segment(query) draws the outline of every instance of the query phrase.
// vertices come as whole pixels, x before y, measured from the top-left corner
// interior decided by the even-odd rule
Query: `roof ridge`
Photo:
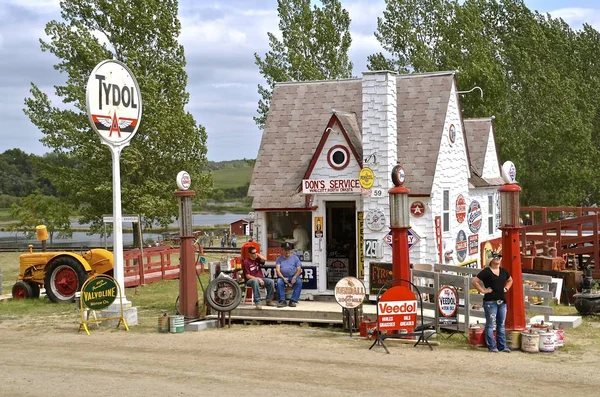
[[[353,81],[362,81],[362,78],[353,77],[353,78],[332,79],[326,80],[317,80],[297,81],[277,82],[276,81],[275,86],[282,85],[301,85],[314,84],[329,83],[333,83]]]
[[[400,78],[404,79],[406,78],[421,77],[429,77],[446,76],[451,75],[453,76],[458,72],[454,71],[438,71],[434,72],[413,73],[409,74],[399,74],[396,76],[399,80]]]

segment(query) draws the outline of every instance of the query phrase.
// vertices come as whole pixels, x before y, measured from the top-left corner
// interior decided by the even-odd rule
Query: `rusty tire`
[[[206,290],[206,302],[209,307],[217,311],[227,312],[233,310],[240,304],[242,296],[241,290],[237,282],[232,279],[224,277],[218,277],[209,283]]]
[[[46,294],[51,301],[59,303],[70,302],[74,301],[75,292],[80,291],[83,284],[87,279],[88,275],[82,264],[72,257],[64,256],[55,260],[46,267],[45,282]]]

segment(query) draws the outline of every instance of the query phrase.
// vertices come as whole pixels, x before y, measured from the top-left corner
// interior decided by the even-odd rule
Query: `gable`
[[[337,114],[333,114],[325,130],[303,179],[355,178],[357,177],[361,167],[361,163],[360,156],[351,139],[346,129],[342,124]],[[351,124],[358,125],[351,121],[352,116],[356,120],[355,115],[345,115],[345,119],[348,121],[347,126],[350,128],[354,128]]]

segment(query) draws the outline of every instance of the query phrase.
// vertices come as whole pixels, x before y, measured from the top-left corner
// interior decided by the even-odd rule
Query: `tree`
[[[268,87],[258,86],[258,91],[262,98],[258,104],[258,115],[254,119],[260,129],[264,128],[274,85],[278,82],[345,78],[351,77],[353,65],[348,56],[351,39],[349,31],[350,19],[348,12],[343,9],[339,0],[321,0],[322,8],[315,5],[311,8],[311,0],[278,0],[279,27],[282,37],[281,41],[274,33],[268,32],[270,50],[262,58],[255,52],[255,62]]]
[[[51,244],[56,233],[58,237],[72,237],[72,231],[69,217],[73,209],[61,199],[51,196],[44,196],[39,189],[32,194],[22,199],[19,204],[13,204],[11,214],[15,218],[20,222],[13,224],[12,229],[26,232],[29,235],[34,235],[37,225],[45,225],[49,234]]]
[[[73,0],[61,2],[62,21],[51,21],[46,26],[47,41],[40,40],[42,50],[56,55],[59,61],[54,67],[66,76],[66,84],[55,87],[55,94],[70,108],[64,109],[52,105],[47,94],[32,83],[31,96],[25,100],[25,112],[44,135],[42,142],[67,159],[51,164],[51,178],[56,189],[78,208],[84,222],[92,221],[94,231],[100,228],[102,214],[112,213],[112,181],[111,154],[91,128],[86,114],[85,90],[88,77],[96,64],[105,59],[117,59],[128,65],[139,83],[142,94],[144,115],[137,133],[121,156],[121,184],[123,213],[143,214],[147,226],[157,222],[165,226],[177,212],[177,202],[173,195],[175,177],[180,170],[186,170],[192,176],[194,185],[201,198],[212,184],[210,174],[206,172],[206,132],[184,108],[190,99],[186,89],[187,80],[183,47],[177,41],[181,26],[177,16],[177,0],[143,0],[137,1]]]
[[[399,73],[457,70],[458,89],[468,89],[474,86],[482,87],[485,97],[473,94],[461,97],[463,117],[496,116],[495,127],[500,159],[514,161],[519,170],[519,180],[523,187],[522,202],[527,205],[570,205],[591,204],[600,199],[596,166],[600,157],[597,123],[600,108],[590,99],[600,94],[595,60],[600,55],[598,35],[587,25],[581,33],[575,32],[562,20],[530,11],[521,0],[466,0],[461,4],[454,0],[388,0],[384,16],[378,20],[377,38],[392,57],[387,59],[381,52],[369,57],[369,69],[394,67]]]

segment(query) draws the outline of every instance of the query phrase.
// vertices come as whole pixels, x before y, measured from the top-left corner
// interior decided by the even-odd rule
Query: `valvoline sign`
[[[401,286],[394,286],[382,294],[378,302],[377,310],[378,318],[379,330],[384,331],[405,330],[410,334],[416,326],[417,314],[417,303],[416,296],[409,288]]]

